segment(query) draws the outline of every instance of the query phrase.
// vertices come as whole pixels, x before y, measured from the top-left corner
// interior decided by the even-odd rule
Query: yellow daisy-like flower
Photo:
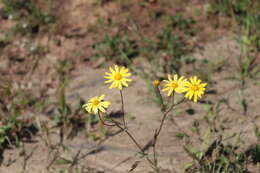
[[[191,100],[193,96],[193,101],[196,103],[198,99],[198,97],[201,98],[204,93],[205,89],[205,85],[206,87],[207,83],[201,83],[201,80],[196,77],[198,76],[193,76],[195,77],[190,77],[190,82],[188,82],[187,87],[185,90],[185,92],[188,92],[185,94],[185,98],[187,98]]]
[[[187,78],[186,80],[184,76],[181,76],[179,79],[177,74],[175,74],[172,79],[172,75],[168,75],[168,80],[164,80],[165,83],[166,81],[165,88],[164,86],[163,91],[168,91],[168,96],[171,96],[172,95],[174,91],[178,93],[183,93],[185,91],[185,87],[187,83]]]
[[[104,78],[109,79],[104,83],[112,83],[109,88],[117,88],[121,90],[122,90],[123,87],[128,87],[128,82],[130,82],[133,80],[131,79],[127,78],[131,76],[131,74],[127,68],[123,66],[121,69],[116,65],[115,65],[114,69],[110,67],[109,69],[111,73],[106,72]]]
[[[100,111],[104,113],[106,112],[106,109],[112,104],[108,101],[103,101],[105,97],[105,95],[104,94],[99,97],[96,96],[91,98],[92,99],[89,99],[88,103],[85,104],[81,107],[85,108],[86,111],[90,113],[96,114]]]

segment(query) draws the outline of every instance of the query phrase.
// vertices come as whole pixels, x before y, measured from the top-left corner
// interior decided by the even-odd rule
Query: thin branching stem
[[[105,122],[102,117],[100,113],[101,112],[98,112],[99,118],[100,119],[102,124],[108,126],[117,126],[114,124],[109,124],[105,123]]]
[[[158,130],[156,129],[154,134],[153,145],[153,153],[154,161],[154,165],[157,166],[156,151],[156,145],[158,137],[159,136],[161,131],[164,124],[164,122],[169,112],[171,112],[173,108],[177,105],[181,104],[185,99],[184,97],[181,101],[180,101],[175,104],[174,103],[174,95],[172,95],[171,101],[172,99],[172,104],[169,109],[165,112],[164,111],[163,117],[162,119]]]
[[[121,89],[120,91],[122,105],[123,119],[123,125],[121,125],[121,123],[113,119],[112,117],[108,116],[112,122],[114,124],[108,124],[104,121],[100,112],[98,113],[99,117],[99,118],[104,125],[109,126],[115,126],[124,131],[137,147],[140,151],[140,153],[144,156],[146,156],[147,161],[151,164],[157,168],[156,149],[156,143],[159,135],[163,127],[165,119],[168,114],[174,107],[175,106],[183,102],[185,100],[183,99],[174,105],[174,98],[172,98],[172,104],[170,108],[166,111],[164,113],[158,130],[156,129],[154,134],[153,141],[153,153],[154,161],[151,160],[146,153],[144,148],[140,145],[131,133],[127,130],[126,125],[124,114],[124,108],[123,95]],[[172,97],[174,97],[173,95]]]
[[[109,124],[105,123],[105,122],[100,114],[100,111],[98,114],[99,116],[100,121],[101,119],[102,124],[106,125],[107,126],[116,126],[127,134],[130,138],[135,144],[143,155],[145,155],[145,153],[142,148],[141,146],[129,131],[125,128],[121,126],[120,122],[118,122],[111,117],[109,117],[110,119],[114,124]]]
[[[166,118],[166,117],[171,110],[173,109],[174,105],[174,95],[172,95],[171,102],[172,100],[172,104],[170,108],[165,112],[164,111],[163,117],[162,119],[158,130],[156,129],[154,134],[153,145],[153,150],[154,166],[158,167],[157,166],[157,162],[156,153],[156,145],[158,137],[161,131],[164,124],[164,122]]]
[[[123,121],[124,128],[126,128],[125,114],[124,107],[124,102],[122,90],[120,90],[121,101],[122,107],[122,111],[123,117],[122,115]]]
[[[126,133],[135,144],[137,146],[141,153],[145,155],[145,153],[142,148],[141,146],[129,131],[125,128],[120,125],[120,123],[119,123],[113,119],[111,117],[112,122],[114,122],[115,126],[116,126]]]

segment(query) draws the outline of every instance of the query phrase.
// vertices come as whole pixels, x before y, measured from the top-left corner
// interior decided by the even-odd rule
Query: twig
[[[99,111],[98,113],[99,119],[100,119],[103,125],[110,126],[117,126],[114,124],[106,124],[102,118],[101,114],[100,113]]]
[[[143,151],[142,147],[140,145],[132,135],[127,129],[121,126],[120,122],[115,121],[112,117],[109,117],[110,119],[114,124],[106,124],[102,118],[99,112],[98,114],[100,119],[103,124],[109,126],[116,126],[127,134],[139,149],[143,155],[144,154],[145,154]]]
[[[46,168],[47,168],[48,171],[49,169],[52,165],[57,159],[59,155],[59,149],[55,149],[56,151],[53,158],[50,162]]]
[[[159,129],[158,131],[156,128],[154,135],[152,144],[153,150],[154,165],[157,166],[156,151],[156,145],[158,137],[159,136],[165,121],[166,117],[171,110],[172,112],[172,110],[174,107],[175,106],[182,103],[185,99],[184,98],[180,101],[175,104],[174,103],[174,95],[172,95],[172,104],[170,108],[163,114],[163,117],[160,124]]]
[[[38,147],[38,145],[34,147],[30,153],[26,156],[24,145],[23,143],[24,160],[23,163],[23,171],[25,171],[27,164],[27,162],[31,156],[32,156],[34,152]]]
[[[122,90],[120,90],[121,101],[122,105],[122,110],[123,118],[123,122],[124,128],[128,127],[126,125],[125,117],[124,106],[124,102]]]
[[[69,168],[70,171],[72,171],[73,166],[77,163],[79,159],[78,160],[81,150],[78,150],[78,151],[74,158],[73,159],[73,160]]]
[[[137,141],[127,129],[123,128],[120,124],[120,123],[117,122],[110,117],[112,121],[113,122],[114,122],[116,126],[126,133],[131,139],[139,149],[141,153],[145,155],[145,154],[142,148],[138,142]]]

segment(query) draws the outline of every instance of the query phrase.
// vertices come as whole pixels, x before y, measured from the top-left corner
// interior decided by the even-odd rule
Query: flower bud
[[[153,80],[153,84],[156,88],[157,87],[160,85],[160,81],[158,80]]]

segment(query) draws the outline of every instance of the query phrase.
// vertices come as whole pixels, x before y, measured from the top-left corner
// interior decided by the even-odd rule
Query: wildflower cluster
[[[205,88],[207,84],[202,82],[197,76],[193,76],[188,79],[183,76],[179,77],[177,74],[173,75],[168,74],[168,80],[163,80],[163,82],[165,82],[164,88],[161,90],[168,93],[167,94],[168,96],[172,96],[175,92],[181,94],[185,94],[184,97],[195,102],[204,95]],[[115,68],[109,67],[110,72],[106,72],[104,78],[107,79],[104,83],[112,83],[109,87],[109,89],[115,88],[119,89],[121,94],[122,94],[122,90],[124,87],[128,87],[129,85],[128,83],[132,82],[131,75],[131,74],[127,68],[123,66],[121,68],[116,65],[113,67]],[[86,111],[90,113],[97,114],[101,112],[105,113],[107,108],[112,104],[108,101],[104,101],[105,94],[104,96],[104,94],[99,97],[94,97],[89,100],[88,103],[83,105],[83,107]],[[157,80],[153,80],[153,84],[155,87],[159,87],[161,81]]]
[[[110,72],[106,72],[104,78],[107,79],[104,83],[111,83],[109,87],[110,89],[115,88],[119,89],[121,98],[122,112],[122,122],[115,120],[109,114],[107,117],[109,121],[104,120],[102,115],[103,115],[111,104],[109,101],[104,101],[105,95],[97,96],[91,98],[83,107],[86,111],[92,114],[98,114],[101,124],[102,125],[111,126],[115,126],[126,133],[126,134],[139,149],[141,154],[143,154],[149,162],[153,167],[157,168],[156,147],[156,142],[160,134],[165,120],[168,113],[172,110],[174,106],[182,102],[186,98],[195,102],[197,102],[198,98],[201,98],[204,93],[207,84],[203,82],[195,76],[191,77],[188,79],[183,76],[179,77],[177,74],[173,75],[168,74],[168,80],[163,80],[164,84],[162,91],[167,92],[167,96],[172,96],[172,100],[174,100],[174,93],[184,94],[184,99],[178,103],[173,104],[169,107],[163,103],[163,98],[161,94],[160,86],[161,82],[159,80],[155,80],[152,82],[154,86],[156,95],[159,99],[161,103],[163,114],[159,128],[155,130],[152,140],[147,143],[153,143],[153,160],[151,160],[149,156],[143,147],[139,143],[132,134],[128,131],[127,126],[125,119],[124,107],[123,94],[123,88],[128,87],[130,82],[132,82],[131,75],[130,71],[125,67],[118,67],[116,64],[113,69],[111,66],[109,69]]]
[[[128,72],[130,71],[125,67],[124,66],[120,68],[116,65],[114,67],[114,70],[111,66],[109,69],[110,72],[105,72],[105,74],[104,78],[108,80],[105,81],[105,83],[111,83],[110,88],[108,89],[117,88],[121,91],[120,92],[122,96],[122,92],[121,92],[124,87],[128,87],[128,83],[133,81],[130,79],[131,75],[132,74]],[[107,101],[104,101],[105,94],[104,96],[104,94],[99,97],[94,97],[89,100],[88,103],[83,105],[83,109],[84,107],[86,111],[90,113],[97,114],[100,112],[98,111],[105,113],[107,108],[111,105],[111,103]]]
[[[181,93],[186,93],[184,97],[190,100],[193,98],[193,101],[196,103],[199,97],[200,99],[204,93],[205,89],[206,83],[201,83],[202,81],[195,76],[189,78],[189,80],[188,80],[183,76],[182,75],[179,79],[177,74],[175,74],[172,78],[172,75],[168,75],[168,80],[164,80],[165,84],[166,82],[164,89],[163,87],[163,91],[167,91],[169,93],[166,95],[170,96],[174,93],[172,92]]]

